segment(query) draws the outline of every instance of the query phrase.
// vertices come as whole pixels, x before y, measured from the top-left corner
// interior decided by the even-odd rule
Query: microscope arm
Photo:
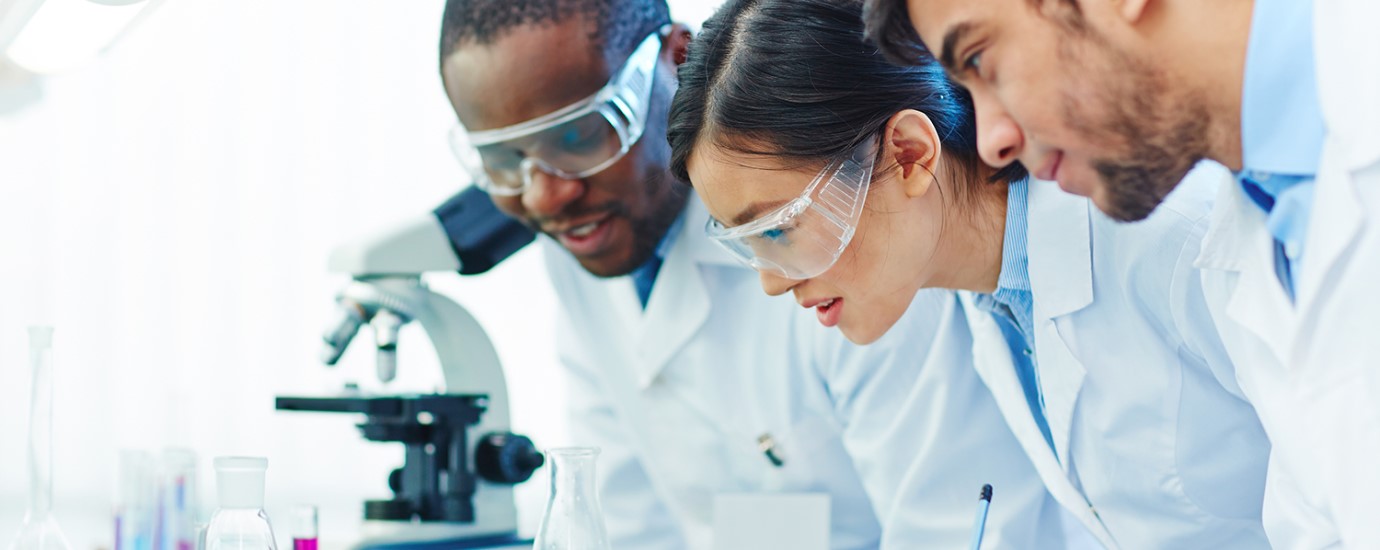
[[[464,276],[486,272],[534,240],[534,232],[498,209],[486,192],[471,186],[453,196],[427,216],[423,216],[399,227],[341,247],[333,251],[328,262],[329,271],[352,274],[358,287],[361,283],[376,282],[383,286],[393,286],[389,279],[406,279],[405,286],[425,272],[457,271]],[[380,350],[379,368],[381,380],[391,380],[395,367],[396,330],[408,321],[388,314],[378,315],[380,304],[368,302],[375,292],[367,288],[353,288],[343,292],[336,315],[325,334],[321,360],[328,365],[334,365],[360,328],[366,323],[373,324],[376,331],[376,344]],[[362,292],[366,296],[350,296]]]

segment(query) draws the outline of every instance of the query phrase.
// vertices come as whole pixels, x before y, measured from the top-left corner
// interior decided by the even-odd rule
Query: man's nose
[[[1018,160],[1024,146],[1024,138],[1021,129],[1009,115],[997,99],[987,94],[974,94],[974,102],[976,113],[978,148],[980,156],[985,163],[998,168],[1004,167]]]
[[[524,169],[529,182],[521,198],[523,206],[529,216],[540,218],[556,217],[564,211],[568,205],[582,197],[586,191],[587,185],[583,180],[567,179],[550,173],[533,163],[525,163]]]

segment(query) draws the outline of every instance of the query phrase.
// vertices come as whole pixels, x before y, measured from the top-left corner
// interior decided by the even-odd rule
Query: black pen
[[[989,484],[985,484],[982,488],[975,523],[973,536],[970,548],[972,550],[979,550],[985,530],[985,526],[992,495],[992,486]]]

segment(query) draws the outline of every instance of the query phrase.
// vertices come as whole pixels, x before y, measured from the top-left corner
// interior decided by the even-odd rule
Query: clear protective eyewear
[[[707,235],[742,261],[759,271],[797,280],[807,279],[820,275],[833,266],[851,241],[857,227],[875,166],[876,148],[871,140],[857,146],[847,158],[830,162],[815,177],[802,194],[785,205],[740,226],[726,227],[711,217],[706,227]]]
[[[663,30],[651,34],[642,42],[608,84],[592,96],[548,114],[509,127],[471,132],[458,125],[450,131],[450,144],[453,152],[478,186],[491,194],[506,196],[521,195],[531,184],[533,170],[540,170],[564,179],[580,179],[597,173],[620,160],[642,136],[646,125],[655,71],[661,47]]]

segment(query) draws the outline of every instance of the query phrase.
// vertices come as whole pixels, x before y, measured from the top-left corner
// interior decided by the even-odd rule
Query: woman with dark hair
[[[1107,548],[1266,548],[1260,517],[1269,447],[1253,408],[1242,394],[1204,302],[1196,259],[1216,183],[1226,172],[1202,166],[1146,222],[1119,225],[1092,208],[1088,200],[1063,193],[1051,183],[1029,181],[1023,169],[994,170],[977,158],[972,102],[932,60],[913,66],[892,65],[864,37],[861,0],[729,0],[693,40],[670,113],[669,132],[674,172],[692,184],[712,216],[706,231],[732,254],[757,269],[767,294],[793,293],[797,302],[856,343],[872,343],[890,330],[921,288],[957,289],[970,355],[956,360],[972,363],[993,394],[1004,416],[1054,497]]]

